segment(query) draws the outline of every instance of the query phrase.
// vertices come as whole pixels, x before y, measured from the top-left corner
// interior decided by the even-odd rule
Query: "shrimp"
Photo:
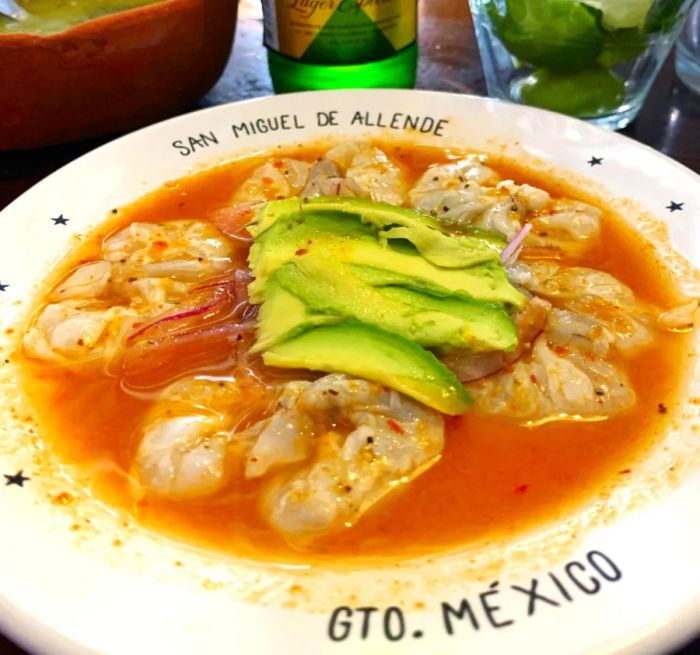
[[[334,373],[305,386],[297,396],[296,402],[283,408],[287,418],[295,413],[299,422],[311,422],[314,433],[313,443],[304,446],[315,451],[303,467],[290,474],[281,473],[268,484],[264,495],[263,512],[272,526],[289,540],[307,540],[353,524],[371,507],[397,487],[408,482],[437,461],[444,446],[444,423],[440,414],[374,382],[354,379]],[[249,475],[258,474],[262,470],[248,471]]]
[[[84,299],[95,298],[107,292],[112,273],[112,263],[102,260],[98,260],[83,265],[73,271],[57,288],[52,294],[51,299],[57,301],[72,299]]]
[[[534,294],[546,299],[558,307],[582,314],[593,316],[614,335],[615,345],[621,352],[628,353],[649,345],[653,339],[653,318],[656,310],[637,299],[632,290],[609,273],[583,267],[569,267],[550,262],[535,262],[527,264],[519,263],[509,269],[509,275],[512,281]]]
[[[116,357],[136,323],[144,323],[180,304],[208,278],[219,276],[231,270],[233,265],[231,244],[211,224],[194,221],[175,221],[167,223],[133,223],[107,238],[103,245],[104,259],[89,262],[75,269],[58,285],[49,298],[51,302],[38,313],[24,337],[24,351],[30,357],[55,362],[78,361]]]
[[[332,162],[344,173],[346,179],[361,190],[361,195],[369,196],[374,201],[400,205],[404,203],[406,192],[406,184],[403,173],[396,165],[392,163],[383,151],[366,143],[346,142],[338,145],[326,152],[324,158]]]
[[[550,312],[545,330],[534,342],[532,350],[509,369],[466,385],[474,397],[477,405],[485,413],[538,422],[569,417],[601,418],[621,413],[634,405],[636,396],[624,372],[606,360],[615,344],[615,335],[594,318],[565,310],[554,309]]]
[[[319,159],[312,167],[310,173],[308,182],[302,193],[302,197],[331,196],[364,197],[369,195],[368,191],[362,188],[352,179],[341,177],[338,168],[335,163],[327,159]]]
[[[104,358],[109,359],[117,352],[137,318],[137,314],[126,308],[117,306],[106,309],[102,308],[92,308],[80,301],[67,301],[48,305],[43,309],[25,334],[23,340],[24,351],[29,357],[62,364],[69,361],[84,361]]]
[[[233,204],[255,204],[265,202],[270,200],[286,198],[299,195],[306,185],[311,167],[309,163],[304,161],[290,158],[282,158],[266,162],[257,168],[238,189],[233,196]]]
[[[538,248],[562,253],[573,257],[582,255],[594,243],[600,238],[602,211],[597,208],[582,202],[569,200],[558,200],[551,205],[548,212],[539,213],[531,219],[532,229],[525,240],[524,244],[526,248]]]
[[[237,462],[241,462],[254,443],[243,427],[270,403],[265,390],[243,381],[195,377],[180,380],[166,387],[160,394],[144,422],[132,467],[132,473],[142,489],[154,495],[176,498],[194,498],[212,495],[225,486]]]
[[[435,216],[446,225],[460,226],[471,223],[481,216],[499,200],[492,188],[500,179],[493,170],[484,165],[484,157],[476,155],[471,155],[462,160],[428,168],[408,194],[410,205],[421,212]]]
[[[136,457],[136,478],[151,494],[179,498],[211,495],[222,488],[226,482],[226,453],[230,435],[225,429],[220,417],[195,414],[160,418],[146,426]]]
[[[223,273],[233,268],[232,256],[233,247],[212,224],[197,221],[173,221],[160,224],[154,223],[133,223],[107,239],[102,247],[105,260],[113,264],[112,270],[119,291],[130,295],[129,285],[123,283],[130,278],[174,278],[181,282],[194,282]]]

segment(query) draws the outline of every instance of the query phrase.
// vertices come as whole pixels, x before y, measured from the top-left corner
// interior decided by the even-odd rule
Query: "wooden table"
[[[485,95],[485,84],[466,0],[422,0],[420,12],[421,52],[417,84],[418,88]],[[624,133],[661,151],[700,173],[700,98],[684,86],[675,75],[671,58],[666,64],[639,118]],[[196,106],[205,107],[237,100],[269,95],[273,93],[267,69],[265,52],[262,47],[262,29],[259,3],[255,0],[241,0],[241,10],[234,49],[226,70],[217,85]],[[0,153],[0,209],[38,181],[61,166],[109,139],[104,138],[34,151]],[[25,652],[0,636],[0,655],[25,655]],[[691,655],[700,652],[700,639],[676,654]]]

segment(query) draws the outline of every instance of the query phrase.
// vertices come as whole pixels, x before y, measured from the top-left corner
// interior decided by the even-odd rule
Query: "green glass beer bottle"
[[[384,87],[391,88],[405,88],[414,86],[417,61],[417,0],[263,0],[264,20],[264,43],[267,48],[270,73],[275,91],[279,93],[315,89]]]

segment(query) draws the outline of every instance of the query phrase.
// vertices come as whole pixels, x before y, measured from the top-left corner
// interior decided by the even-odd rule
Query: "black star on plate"
[[[55,218],[51,218],[51,219],[54,223],[54,225],[67,225],[67,224],[70,219],[64,217],[62,213],[59,216]]]
[[[25,482],[32,478],[23,475],[23,469],[14,475],[3,474],[6,479],[5,486],[15,485],[23,487]]]
[[[682,211],[683,209],[684,204],[683,202],[679,203],[672,201],[670,203],[666,208],[671,211],[669,212]]]
[[[589,159],[587,163],[592,167],[599,165],[602,165],[603,161],[603,159],[605,158],[592,156],[590,160]]]
[[[9,286],[10,285],[6,284],[0,283],[0,292],[5,292]]]

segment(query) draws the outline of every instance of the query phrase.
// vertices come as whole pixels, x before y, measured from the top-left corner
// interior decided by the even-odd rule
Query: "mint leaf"
[[[497,35],[511,54],[533,65],[560,72],[565,72],[581,70],[594,62],[602,50],[602,34],[593,12],[575,0],[506,0],[506,13],[501,15],[494,0],[486,2],[486,10]]]

